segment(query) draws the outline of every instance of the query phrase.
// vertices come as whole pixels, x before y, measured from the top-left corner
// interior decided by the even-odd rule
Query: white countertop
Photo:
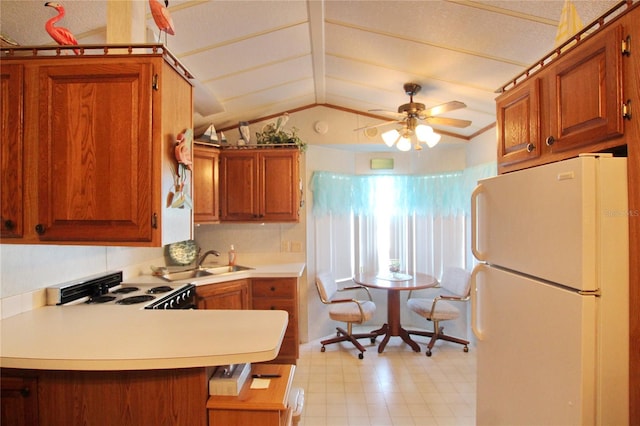
[[[230,310],[148,310],[126,309],[115,305],[99,307],[81,304],[70,306],[49,306],[10,317],[1,321],[2,344],[0,351],[0,366],[8,368],[77,370],[120,370],[184,368],[223,365],[233,363],[269,361],[277,356],[288,321],[288,314],[284,311]]]
[[[242,265],[251,267],[251,269],[230,273],[187,279],[173,282],[180,284],[192,283],[196,285],[201,285],[217,283],[240,279],[254,278],[301,277],[306,266],[305,263],[288,263],[284,264],[273,264],[253,266],[251,265]],[[141,275],[123,281],[129,284],[151,284],[168,283],[160,277],[150,275]],[[209,264],[205,263],[202,268],[205,269],[220,266],[219,264]]]
[[[283,311],[239,310],[156,310],[124,309],[118,305],[100,306],[78,304],[66,306],[47,306],[13,316],[0,321],[1,333],[0,366],[7,368],[76,370],[128,370],[203,367],[237,363],[269,361],[277,357],[288,321],[288,313]],[[187,280],[197,285],[208,284],[244,278],[275,277],[300,277],[305,267],[304,263],[259,266],[251,270]],[[158,277],[142,276],[125,282],[167,283]]]

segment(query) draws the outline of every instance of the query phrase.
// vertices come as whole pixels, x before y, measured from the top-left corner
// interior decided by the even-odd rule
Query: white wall
[[[94,246],[17,245],[11,244],[0,244],[0,318],[9,316],[44,305],[46,301],[42,289],[48,286],[99,273],[115,270],[122,270],[126,279],[142,274],[149,274],[151,265],[164,265],[163,248],[98,247]]]

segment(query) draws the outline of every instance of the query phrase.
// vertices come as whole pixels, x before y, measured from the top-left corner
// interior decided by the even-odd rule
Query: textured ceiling
[[[397,110],[398,105],[409,102],[402,85],[408,81],[422,84],[422,91],[413,99],[429,107],[453,100],[466,102],[467,108],[451,112],[444,116],[472,120],[472,125],[463,129],[435,126],[436,130],[466,139],[484,131],[495,122],[495,90],[552,49],[564,0],[530,1],[342,1],[338,0],[246,1],[171,1],[169,7],[177,33],[167,39],[168,48],[196,77],[195,131],[212,123],[219,129],[235,127],[239,121],[251,121],[315,104],[326,104],[349,110],[365,112],[372,109]],[[43,6],[44,1],[14,1],[0,0],[0,30],[22,45],[52,44],[44,29],[45,21],[56,14],[54,10]],[[107,1],[65,1],[66,16],[60,24],[73,32],[81,44],[106,42]],[[586,25],[614,6],[616,1],[575,1],[579,16]],[[150,15],[147,0],[144,4],[147,42],[156,41],[157,29]]]

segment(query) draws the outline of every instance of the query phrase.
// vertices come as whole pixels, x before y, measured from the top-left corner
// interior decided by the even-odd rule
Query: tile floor
[[[453,343],[438,341],[430,358],[425,356],[424,348],[427,338],[415,335],[413,339],[421,345],[421,353],[416,353],[398,337],[392,337],[383,353],[378,354],[376,345],[372,345],[368,339],[359,340],[367,349],[362,360],[358,359],[358,351],[349,343],[340,343],[327,346],[324,353],[320,352],[320,339],[301,345],[294,383],[305,390],[305,402],[299,426],[433,425],[475,425],[475,403],[476,361],[475,348],[471,345],[468,353],[464,353],[461,346]]]

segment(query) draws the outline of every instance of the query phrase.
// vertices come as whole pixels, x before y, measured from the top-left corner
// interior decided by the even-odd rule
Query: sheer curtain
[[[496,175],[496,163],[490,163],[455,172],[431,175],[411,176],[378,175],[370,176],[341,174],[321,171],[314,172],[311,183],[313,194],[313,212],[316,222],[316,252],[318,265],[335,271],[337,275],[346,278],[357,272],[374,272],[386,270],[390,259],[400,259],[402,271],[409,273],[420,272],[440,277],[444,267],[451,265],[471,268],[468,246],[468,220],[470,212],[470,195],[478,179]]]

